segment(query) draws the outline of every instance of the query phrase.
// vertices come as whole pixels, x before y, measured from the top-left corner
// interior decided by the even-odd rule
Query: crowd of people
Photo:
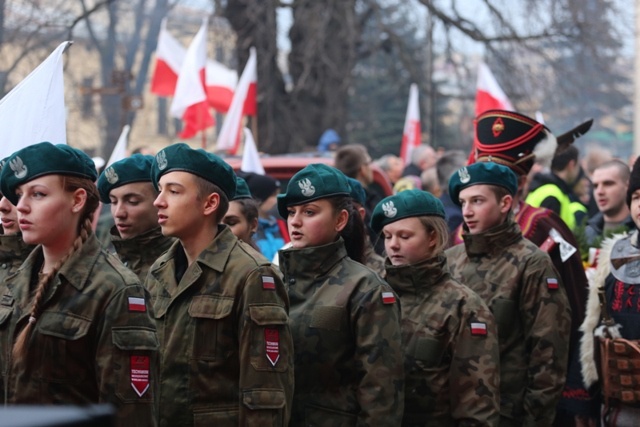
[[[135,153],[98,171],[92,159],[76,148],[44,142],[20,149],[0,163],[0,380],[0,391],[4,404],[114,405],[118,426],[635,426],[640,424],[640,291],[640,242],[640,164],[631,165],[606,153],[581,157],[574,145],[560,146],[548,127],[519,113],[491,109],[476,118],[473,153],[435,150],[427,144],[415,148],[408,165],[389,153],[373,161],[363,144],[335,144],[334,165],[308,164],[284,185],[270,176],[237,171],[216,155],[178,142],[154,154]],[[381,194],[372,187],[374,161],[393,184],[393,194]],[[102,233],[95,227],[107,214],[114,225]]]

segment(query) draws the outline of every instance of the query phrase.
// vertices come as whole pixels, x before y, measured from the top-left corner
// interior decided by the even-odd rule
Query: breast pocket
[[[195,331],[193,345],[193,359],[211,362],[224,362],[238,347],[233,326],[232,314],[234,302],[233,298],[205,295],[193,297],[189,307],[189,314],[195,323]]]
[[[40,367],[41,377],[44,381],[62,383],[79,383],[85,380],[93,369],[95,358],[93,354],[92,346],[87,337],[92,321],[68,313],[52,312],[43,312],[37,324],[37,334],[35,338],[34,351],[39,353],[41,362]]]
[[[516,301],[500,298],[493,301],[491,307],[497,325],[500,342],[504,341],[512,332],[519,330],[520,317],[518,311]]]
[[[8,370],[7,362],[6,357],[9,351],[9,346],[12,345],[11,341],[9,337],[10,325],[10,320],[12,313],[12,308],[0,306],[0,374],[5,375]]]
[[[445,326],[437,322],[427,321],[427,323],[415,322],[410,322],[406,321],[402,323],[406,334],[409,327],[413,330],[413,335],[404,339],[408,342],[406,352],[408,357],[413,359],[418,370],[430,370],[438,367],[449,360],[450,356],[447,352],[447,346],[450,339],[449,334]]]

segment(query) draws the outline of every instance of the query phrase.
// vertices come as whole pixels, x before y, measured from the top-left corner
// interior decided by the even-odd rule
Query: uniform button
[[[8,268],[8,266],[5,262],[4,264],[3,262],[2,267],[4,269]]]
[[[295,278],[290,278],[289,280],[289,284],[291,284],[291,285],[295,284],[296,281]]]
[[[123,263],[125,267],[128,267],[129,265],[128,261],[124,261],[124,263]]]

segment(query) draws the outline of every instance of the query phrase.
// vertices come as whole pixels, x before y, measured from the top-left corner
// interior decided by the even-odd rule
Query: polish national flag
[[[241,171],[246,172],[251,172],[262,175],[265,175],[265,171],[260,159],[260,156],[250,129],[245,127],[244,132],[245,138],[241,166]]]
[[[221,113],[227,113],[231,105],[238,78],[236,71],[228,68],[222,64],[216,61],[208,60],[206,68],[206,91],[210,106]]]
[[[166,17],[162,22],[156,50],[156,61],[154,73],[152,77],[150,91],[155,94],[161,96],[173,96],[175,92],[178,76],[185,58],[186,50],[183,45],[168,32],[166,28]]]
[[[513,107],[509,99],[499,85],[489,68],[485,63],[481,63],[479,67],[477,84],[476,103],[476,109],[475,111],[476,117],[488,110],[495,109],[513,111]]]
[[[405,164],[410,164],[411,154],[414,148],[421,144],[421,134],[420,115],[418,99],[418,88],[416,84],[411,84],[408,104],[401,145],[400,156]]]
[[[223,123],[220,133],[217,140],[217,150],[227,150],[232,154],[236,154],[240,140],[239,136],[241,127],[241,122],[244,112],[250,110],[250,104],[253,104],[254,115],[255,113],[255,99],[257,76],[257,56],[255,47],[251,47],[249,58],[238,83],[231,105]]]
[[[179,134],[179,138],[191,138],[201,131],[216,124],[211,114],[205,90],[205,70],[207,59],[206,39],[207,35],[207,22],[205,18],[201,27],[188,48],[178,78],[175,92],[170,111],[172,116],[183,120],[184,130]]]

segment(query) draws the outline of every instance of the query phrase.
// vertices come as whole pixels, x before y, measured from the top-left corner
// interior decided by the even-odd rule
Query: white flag
[[[66,47],[72,43],[67,41],[60,44],[49,57],[0,100],[0,128],[3,134],[3,141],[0,145],[0,159],[7,157],[16,151],[30,145],[45,141],[57,144],[66,144],[66,117],[64,97],[63,63],[62,55]]]
[[[261,175],[265,175],[265,171],[260,159],[260,157],[256,147],[254,139],[250,130],[245,127],[244,132],[245,137],[243,154],[241,166],[241,171],[246,172],[253,172]]]
[[[125,125],[110,157],[105,167],[107,167],[114,163],[127,157],[128,135],[130,131],[130,125]]]
[[[411,156],[414,148],[420,145],[421,141],[421,131],[420,116],[418,94],[418,88],[416,84],[411,84],[410,89],[408,104],[405,120],[400,153],[400,157],[403,161],[405,165],[411,163]]]
[[[245,100],[247,97],[251,83],[257,81],[257,56],[255,47],[251,47],[249,58],[240,78],[233,97],[228,113],[225,118],[221,129],[217,139],[217,150],[236,150]]]

